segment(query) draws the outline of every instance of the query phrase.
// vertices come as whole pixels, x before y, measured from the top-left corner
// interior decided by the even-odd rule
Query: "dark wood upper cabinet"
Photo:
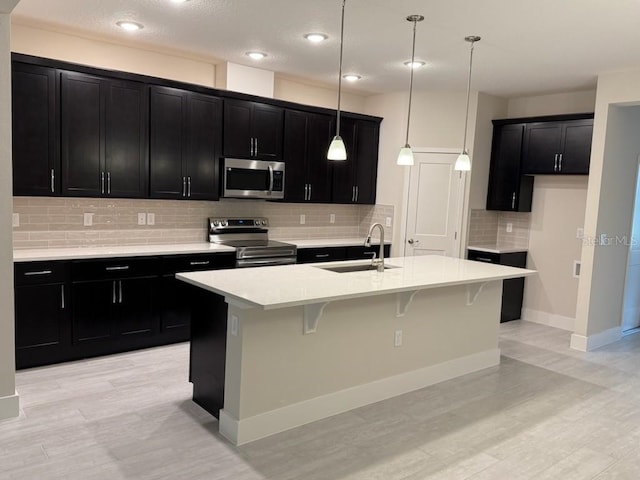
[[[333,185],[332,198],[334,203],[346,203],[375,204],[378,157],[379,122],[342,117],[341,122],[340,134],[345,144],[347,151],[347,161],[332,161],[333,169]]]
[[[224,104],[224,140],[223,153],[225,157],[271,160],[281,160],[283,149],[283,135],[284,109],[280,107],[256,102],[231,99],[225,99]]]
[[[60,161],[58,143],[59,136],[58,127],[58,110],[57,79],[55,69],[26,64],[14,63],[12,71],[12,125],[13,191],[14,195],[37,195],[52,196],[60,193]]]
[[[61,72],[61,144],[62,190],[63,195],[89,197],[104,196],[127,197],[146,197],[146,190],[148,158],[147,153],[147,103],[144,84],[109,79],[73,72]]]
[[[547,122],[535,122],[527,124],[524,141],[523,156],[523,173],[528,174],[588,174],[589,168],[593,127],[593,119],[574,120]]]
[[[327,151],[333,135],[334,121],[333,116],[290,110],[286,110],[285,115],[284,142],[284,159],[286,167],[285,196],[285,201],[292,202],[320,202],[327,203],[331,201],[331,166],[326,157]]]
[[[217,200],[219,196],[219,163],[221,139],[222,102],[219,98],[167,87],[151,87],[150,155],[150,189],[152,197],[203,200]]]

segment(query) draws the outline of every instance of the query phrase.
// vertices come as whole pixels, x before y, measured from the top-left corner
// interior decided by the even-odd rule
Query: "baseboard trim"
[[[588,336],[579,335],[575,333],[571,335],[571,348],[577,350],[585,352],[594,350],[603,346],[619,341],[623,336],[621,327],[615,327],[596,334]]]
[[[522,313],[522,320],[553,327],[573,332],[575,323],[575,318],[569,317],[531,309],[523,308]]]
[[[500,350],[496,348],[481,352],[457,359],[342,390],[240,420],[235,418],[223,409],[219,416],[219,430],[222,435],[236,445],[241,445],[293,428],[370,404],[400,395],[496,365],[500,364]]]
[[[5,419],[14,418],[19,416],[19,396],[17,392],[15,394],[10,396],[0,397],[0,421]]]

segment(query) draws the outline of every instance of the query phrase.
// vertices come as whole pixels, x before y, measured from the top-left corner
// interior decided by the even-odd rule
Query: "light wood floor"
[[[496,367],[292,430],[239,448],[231,446],[217,434],[217,422],[190,401],[191,386],[187,381],[188,345],[183,344],[17,373],[17,385],[22,407],[20,418],[0,423],[0,479],[50,480],[135,479],[327,480],[514,479],[640,479],[640,335],[632,335],[611,346],[586,354],[569,350],[569,332],[524,322],[511,322],[501,327],[502,364]]]

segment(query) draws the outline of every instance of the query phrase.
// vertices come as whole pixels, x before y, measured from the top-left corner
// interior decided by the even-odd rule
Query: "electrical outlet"
[[[155,225],[155,214],[153,213],[147,213],[146,216],[148,225]]]
[[[145,225],[146,223],[146,214],[144,213],[138,213],[138,225]]]
[[[399,347],[402,346],[403,340],[403,334],[402,330],[396,330],[394,334],[394,345],[395,347]]]
[[[330,216],[330,224],[334,224],[335,222],[335,214],[331,213]]]
[[[584,228],[580,227],[578,227],[576,231],[576,238],[579,239],[583,239],[584,237]]]
[[[12,226],[15,227],[19,227],[20,225],[19,213],[13,213],[12,220]]]
[[[300,217],[300,224],[303,225],[306,223],[306,218],[305,214],[301,214]]]
[[[513,224],[511,223],[507,223],[506,226],[506,231],[507,233],[511,233],[513,230]]]
[[[385,220],[385,226],[387,227],[391,227],[392,225],[392,217],[386,217]]]
[[[83,222],[84,226],[92,226],[93,224],[93,218],[94,214],[92,213],[84,213],[83,216]]]
[[[231,315],[231,326],[230,331],[231,329],[231,335],[236,336],[238,335],[238,328],[239,320],[238,316],[234,315]]]

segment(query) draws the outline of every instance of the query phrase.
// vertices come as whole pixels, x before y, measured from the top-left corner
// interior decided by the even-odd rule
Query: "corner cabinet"
[[[378,156],[379,122],[342,117],[340,133],[347,150],[347,161],[331,161],[333,169],[333,182],[332,199],[333,203],[375,204]]]
[[[331,199],[332,188],[331,177],[332,172],[330,163],[326,156],[334,131],[334,120],[332,116],[292,110],[287,110],[285,114],[284,141],[284,160],[286,165],[285,202],[316,202],[329,203]]]
[[[224,103],[224,144],[223,149],[225,157],[242,158],[265,160],[282,160],[282,155],[284,111],[281,107],[262,103],[242,100],[226,99]]]
[[[222,139],[222,100],[216,97],[195,93],[173,88],[153,86],[151,91],[150,152],[150,197],[156,198],[203,200],[219,200],[219,163]]]

